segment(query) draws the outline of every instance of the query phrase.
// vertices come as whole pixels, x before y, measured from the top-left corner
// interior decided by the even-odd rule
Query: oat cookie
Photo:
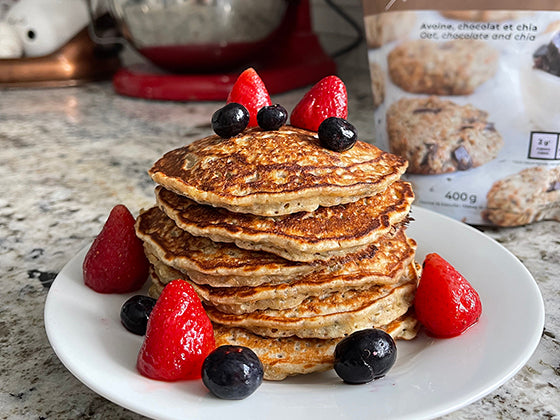
[[[536,166],[515,173],[495,182],[487,194],[487,208],[483,214],[486,219],[499,226],[519,226],[542,220],[553,220],[560,221],[560,167],[550,169],[542,166]]]
[[[450,101],[433,96],[425,98],[404,98],[393,104],[387,112],[387,129],[391,151],[408,159],[409,163],[408,173],[425,174],[438,174],[465,170],[482,165],[494,159],[503,145],[502,137],[491,122],[487,121],[488,113],[471,105],[462,106]]]
[[[408,92],[445,95],[465,95],[473,93],[477,87],[488,80],[495,74],[498,64],[498,52],[485,42],[476,40],[456,40],[445,42],[437,42],[425,40],[415,40],[402,43],[391,51],[388,56],[389,75],[394,83]]]
[[[483,22],[496,22],[516,19],[529,12],[505,10],[452,10],[448,11],[444,11],[440,12],[442,16],[450,19]]]
[[[384,73],[380,65],[374,62],[370,62],[370,71],[371,83],[373,99],[374,108],[378,107],[384,102],[385,98],[385,82]]]
[[[380,14],[365,16],[364,21],[367,41],[370,48],[377,48],[390,42],[400,39],[406,38],[413,26],[416,20],[415,13],[411,11],[405,12],[388,12]]]

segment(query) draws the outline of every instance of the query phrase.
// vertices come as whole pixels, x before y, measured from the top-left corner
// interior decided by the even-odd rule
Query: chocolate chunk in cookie
[[[431,113],[436,114],[440,112],[441,112],[441,108],[418,108],[413,111],[413,113],[417,114],[424,113]]]
[[[472,160],[468,152],[465,147],[459,145],[453,152],[453,157],[457,162],[457,170],[465,170],[470,169],[473,165]]]
[[[533,55],[534,67],[556,76],[560,76],[560,32],[557,32],[549,43],[541,46],[537,49]]]
[[[436,157],[437,155],[438,145],[434,143],[427,143],[423,146],[425,146],[425,153],[423,159],[422,157],[421,165],[426,166],[430,164]]]
[[[546,192],[552,192],[560,190],[560,181],[555,181],[551,182]]]

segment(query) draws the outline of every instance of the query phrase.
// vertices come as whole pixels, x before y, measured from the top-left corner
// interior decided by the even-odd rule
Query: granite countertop
[[[0,271],[2,302],[0,313],[0,418],[19,419],[109,418],[136,419],[141,417],[98,396],[70,374],[61,363],[49,345],[43,323],[44,303],[53,279],[76,252],[90,242],[99,231],[111,208],[117,203],[124,203],[134,212],[153,203],[153,185],[146,171],[163,152],[210,133],[209,119],[212,113],[219,105],[215,103],[165,103],[126,98],[115,94],[110,83],[100,82],[69,88],[16,90],[2,91],[0,99]],[[486,229],[486,233],[497,240],[522,261],[536,279],[544,298],[546,314],[545,330],[538,348],[526,366],[502,386],[484,398],[445,417],[449,419],[499,418],[560,418],[560,256],[560,222],[542,222],[525,227],[502,229]],[[350,96],[350,119],[358,128],[363,140],[372,135],[369,78],[353,75],[346,80]],[[302,97],[303,89],[272,98],[290,108]]]

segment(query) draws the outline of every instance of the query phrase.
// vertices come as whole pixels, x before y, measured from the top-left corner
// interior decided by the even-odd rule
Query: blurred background
[[[177,100],[224,100],[237,75],[247,67],[254,67],[265,82],[271,94],[281,93],[312,84],[327,75],[343,71],[336,59],[345,56],[344,62],[368,68],[363,37],[363,20],[361,2],[357,0],[11,0],[1,0],[0,8],[0,87],[36,87],[76,85],[94,80],[112,79],[116,93],[148,99]]]

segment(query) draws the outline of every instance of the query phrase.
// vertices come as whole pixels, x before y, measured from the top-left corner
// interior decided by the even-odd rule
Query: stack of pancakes
[[[334,348],[341,339],[357,330],[372,327],[383,328],[395,338],[413,339],[417,330],[417,323],[410,310],[418,281],[418,265],[414,260],[416,243],[404,234],[414,193],[410,185],[400,179],[407,166],[407,161],[360,141],[349,151],[335,153],[320,146],[316,133],[287,126],[275,131],[263,131],[255,127],[227,140],[214,135],[167,153],[148,171],[157,185],[155,190],[157,206],[142,212],[135,226],[152,266],[150,295],[157,297],[166,283],[179,278],[189,281],[198,293],[214,326],[217,345],[233,344],[251,347],[263,362],[266,379],[279,380],[291,375],[325,370],[332,367]]]

